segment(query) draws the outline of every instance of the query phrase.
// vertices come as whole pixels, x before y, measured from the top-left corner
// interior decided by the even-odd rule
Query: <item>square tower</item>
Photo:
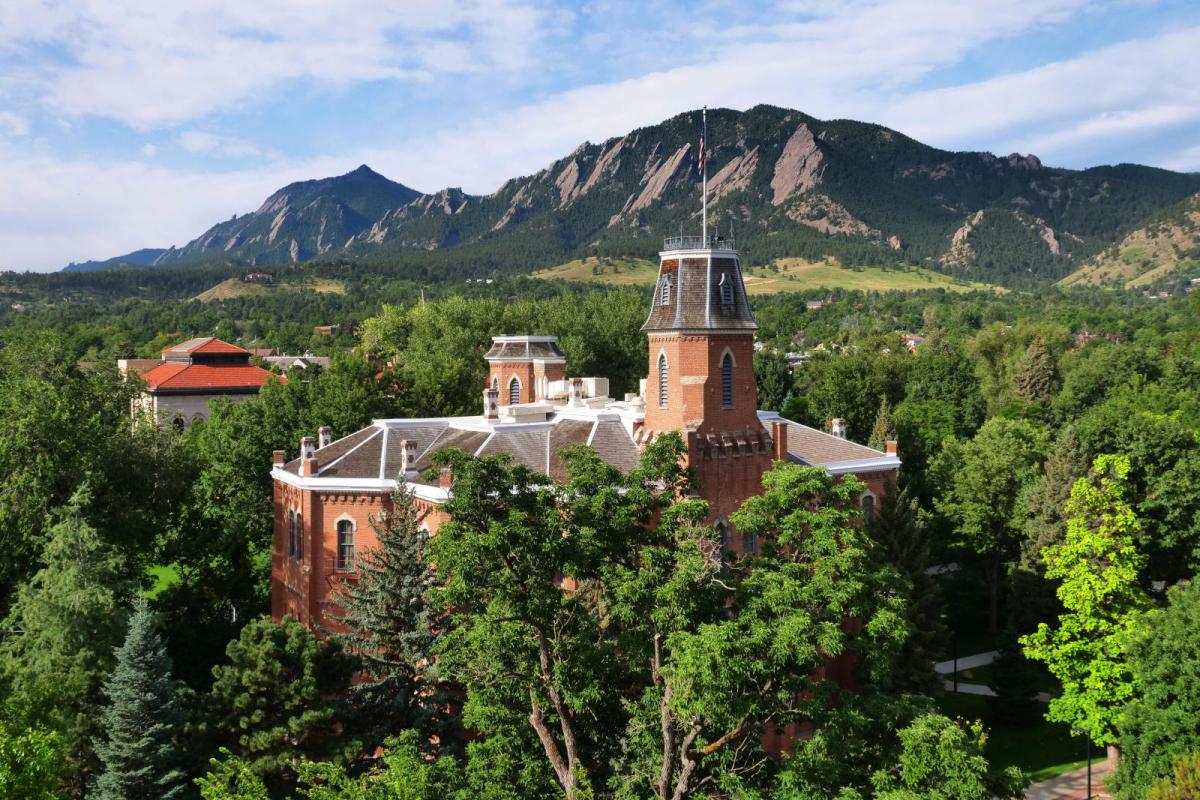
[[[501,335],[493,337],[493,345],[485,356],[489,366],[488,386],[498,392],[498,399],[501,406],[540,402],[548,398],[550,382],[565,380],[565,356],[559,348],[556,336]]]

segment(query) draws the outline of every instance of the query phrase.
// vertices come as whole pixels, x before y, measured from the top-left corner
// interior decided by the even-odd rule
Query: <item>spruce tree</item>
[[[894,661],[892,680],[894,689],[928,694],[940,689],[941,680],[931,668],[935,655],[942,651],[946,632],[942,617],[942,604],[937,584],[925,571],[930,564],[930,547],[929,536],[915,499],[910,496],[907,488],[902,491],[892,483],[879,503],[868,529],[877,546],[874,551],[879,560],[898,569],[911,586],[907,614],[911,632]]]
[[[892,410],[891,405],[885,397],[880,406],[867,446],[880,451],[885,449],[887,441],[897,439],[894,423],[892,419]]]
[[[100,713],[104,737],[94,744],[103,766],[91,797],[95,800],[167,800],[183,796],[186,782],[175,743],[183,722],[177,683],[171,678],[171,663],[163,640],[155,629],[155,620],[145,601],[141,600],[136,605],[124,643],[117,651],[115,669],[103,688],[110,702]]]
[[[414,509],[412,491],[402,484],[392,496],[393,510],[371,521],[379,546],[365,551],[356,558],[358,581],[343,584],[336,599],[342,610],[336,618],[344,629],[333,633],[346,650],[361,659],[361,670],[368,679],[357,682],[351,689],[352,725],[368,751],[404,729],[415,728],[420,732],[423,747],[437,741],[441,749],[459,742],[457,717],[449,711],[449,699],[438,683],[432,651],[437,638],[425,596],[435,577],[427,555],[427,532],[421,528],[422,516]]]
[[[1058,388],[1059,376],[1054,357],[1049,351],[1040,335],[1035,335],[1028,347],[1020,363],[1014,387],[1016,396],[1030,403],[1048,403],[1053,397]]]

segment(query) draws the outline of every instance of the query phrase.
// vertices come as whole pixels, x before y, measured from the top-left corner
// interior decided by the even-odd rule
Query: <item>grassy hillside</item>
[[[1194,196],[1164,212],[1146,225],[1130,233],[1115,245],[1098,254],[1077,271],[1063,279],[1060,283],[1066,285],[1122,286],[1130,288],[1144,287],[1179,271],[1200,272],[1200,196]]]
[[[816,261],[794,258],[777,259],[771,266],[748,270],[744,276],[748,294],[766,294],[820,288],[872,291],[913,291],[938,288],[959,292],[977,289],[992,289],[997,288],[987,284],[962,280],[940,273],[913,267],[886,269],[879,267],[843,267],[833,258]]]
[[[295,291],[310,290],[319,293],[345,294],[345,285],[337,280],[317,278],[300,283],[282,283],[270,285],[244,281],[238,277],[232,277],[197,295],[193,299],[202,302],[208,302],[246,297],[262,297],[278,291]]]
[[[911,291],[940,288],[955,291],[996,288],[986,284],[961,280],[938,272],[912,267],[889,269],[878,267],[843,267],[832,257],[817,262],[793,257],[777,260],[767,267],[747,269],[744,276],[747,293],[759,295],[821,288],[872,291]],[[653,285],[657,275],[657,265],[649,260],[588,257],[536,272],[531,276],[540,279],[559,279],[575,282],[600,283],[614,285]]]
[[[657,277],[657,264],[649,260],[633,258],[601,257],[586,257],[535,272],[530,276],[536,279],[546,280],[559,279],[573,282],[596,283],[612,285],[653,285]]]

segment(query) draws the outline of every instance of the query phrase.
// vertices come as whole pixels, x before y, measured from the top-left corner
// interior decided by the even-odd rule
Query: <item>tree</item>
[[[1200,583],[1193,582],[1170,588],[1168,605],[1147,615],[1135,632],[1128,649],[1129,668],[1138,691],[1119,723],[1121,760],[1114,784],[1121,798],[1143,797],[1156,780],[1171,778],[1174,760],[1200,751],[1200,733],[1195,720],[1200,717],[1200,688],[1194,679],[1200,664]]]
[[[893,484],[888,487],[867,527],[870,536],[877,544],[873,551],[882,564],[894,566],[908,583],[908,599],[906,615],[910,632],[897,658],[891,681],[895,690],[931,694],[941,688],[941,678],[931,669],[937,653],[943,652],[946,634],[941,597],[936,580],[925,572],[930,565],[930,536],[924,519],[908,489],[901,490]]]
[[[916,402],[943,401],[954,411],[956,436],[963,437],[973,435],[983,418],[984,403],[972,365],[960,345],[941,333],[936,333],[921,347],[913,361],[905,388],[905,399]]]
[[[979,722],[964,728],[942,715],[928,714],[920,717],[899,733],[903,751],[893,767],[876,772],[873,780],[878,800],[987,800],[991,798],[1022,798],[1027,782],[1017,767],[1010,767],[1002,772],[993,770],[984,755],[986,737]]]
[[[403,485],[391,497],[392,510],[371,523],[380,546],[363,552],[357,559],[357,581],[342,583],[336,599],[342,611],[335,618],[340,625],[334,636],[348,651],[359,658],[364,678],[353,685],[349,697],[353,719],[346,720],[355,733],[364,737],[361,748],[370,753],[387,738],[411,727],[421,731],[423,747],[458,748],[462,735],[456,715],[448,711],[452,702],[438,682],[433,651],[438,638],[425,594],[435,583],[427,552],[427,534],[421,526],[422,518],[414,509],[412,491]]]
[[[336,644],[322,642],[301,623],[286,616],[279,624],[267,619],[255,620],[244,627],[239,638],[228,645],[226,652],[228,663],[214,667],[215,681],[206,701],[208,731],[214,743],[246,759],[253,772],[263,779],[274,795],[295,782],[295,762],[302,757],[316,758],[331,757],[338,754],[339,737],[335,699],[347,691],[354,664]]]
[[[1014,392],[1017,397],[1029,403],[1047,404],[1052,400],[1059,386],[1059,377],[1055,359],[1047,347],[1040,334],[1035,334],[1021,359],[1015,379]]]
[[[55,800],[59,796],[55,792],[62,768],[62,737],[50,729],[38,726],[20,726],[0,717],[0,797],[28,800]]]
[[[81,795],[96,763],[91,743],[97,732],[102,683],[110,671],[114,652],[124,632],[125,610],[134,588],[125,577],[125,562],[104,543],[85,517],[92,501],[89,486],[83,485],[73,494],[68,504],[56,512],[42,555],[43,567],[21,586],[3,628],[17,633],[6,636],[0,649],[0,670],[9,686],[10,698],[32,718],[63,734],[64,787],[69,794]]]
[[[1200,753],[1176,758],[1172,764],[1172,775],[1168,778],[1162,778],[1151,788],[1148,796],[1148,800],[1190,800],[1200,796]]]
[[[753,369],[758,391],[759,407],[763,409],[782,410],[795,382],[785,354],[773,349],[765,348],[754,352],[753,358]]]
[[[99,800],[151,800],[183,797],[186,788],[176,745],[182,729],[183,715],[179,701],[179,690],[171,675],[171,663],[163,641],[155,629],[155,620],[145,601],[141,600],[135,606],[125,641],[116,653],[116,666],[103,687],[109,703],[101,712],[102,737],[94,746],[103,766],[91,796]]]
[[[877,450],[884,451],[887,442],[896,440],[896,434],[892,416],[892,408],[886,397],[881,403],[867,445]]]
[[[990,719],[1003,724],[1023,726],[1033,724],[1043,716],[1043,706],[1038,697],[1039,668],[1027,659],[1013,636],[1006,634],[1004,642],[997,657],[992,663],[992,677],[989,685],[995,694],[985,699],[990,713]]]
[[[950,439],[933,468],[944,488],[942,496],[935,504],[938,510],[955,524],[958,545],[982,557],[989,596],[989,630],[993,635],[999,631],[999,599],[1003,582],[1003,564],[1016,560],[1019,553],[1022,522],[1018,500],[1024,487],[1035,478],[1046,446],[1046,436],[1041,428],[1028,421],[993,418],[982,427],[973,439],[962,443]]]
[[[1139,521],[1123,498],[1130,461],[1122,456],[1101,456],[1095,460],[1090,478],[1077,480],[1067,507],[1068,527],[1065,543],[1047,548],[1043,553],[1048,578],[1061,581],[1057,594],[1065,609],[1055,630],[1044,623],[1020,640],[1029,658],[1045,662],[1064,690],[1050,702],[1047,718],[1087,730],[1096,743],[1109,746],[1109,759],[1115,763],[1119,721],[1127,703],[1138,693],[1138,683],[1127,662],[1129,635],[1152,604],[1138,584],[1139,572],[1146,560],[1134,546]]]
[[[906,633],[900,576],[873,563],[860,520],[861,483],[852,478],[835,479],[818,469],[781,464],[764,476],[765,494],[749,500],[731,521],[741,532],[760,537],[763,554],[734,564],[722,558],[721,538],[706,524],[707,504],[685,498],[689,484],[679,465],[683,442],[675,435],[660,437],[644,452],[641,466],[626,477],[585,448],[565,452],[569,480],[562,486],[503,459],[449,455],[456,491],[447,506],[450,516],[430,545],[441,583],[435,595],[450,615],[450,629],[438,647],[444,669],[467,688],[464,722],[483,733],[492,758],[500,752],[542,764],[552,783],[537,790],[577,798],[608,788],[618,797],[685,798],[715,791],[746,791],[768,778],[761,743],[763,732],[806,720],[820,725],[846,694],[822,668],[840,656],[864,684],[884,683]],[[481,751],[472,745],[470,769]],[[861,627],[843,624],[851,617],[861,620]]]
[[[1065,509],[1075,482],[1087,472],[1087,462],[1080,450],[1078,436],[1068,427],[1060,435],[1039,476],[1028,484],[1020,500],[1026,512],[1024,524],[1024,541],[1021,546],[1021,566],[1041,573],[1045,569],[1041,553],[1047,546],[1062,543],[1066,532]]]

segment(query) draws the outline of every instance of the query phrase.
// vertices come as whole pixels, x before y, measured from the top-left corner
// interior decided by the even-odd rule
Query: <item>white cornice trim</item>
[[[828,462],[820,465],[831,475],[836,475],[863,472],[893,470],[898,469],[901,465],[900,459],[896,456],[886,456],[875,458],[847,461]]]

